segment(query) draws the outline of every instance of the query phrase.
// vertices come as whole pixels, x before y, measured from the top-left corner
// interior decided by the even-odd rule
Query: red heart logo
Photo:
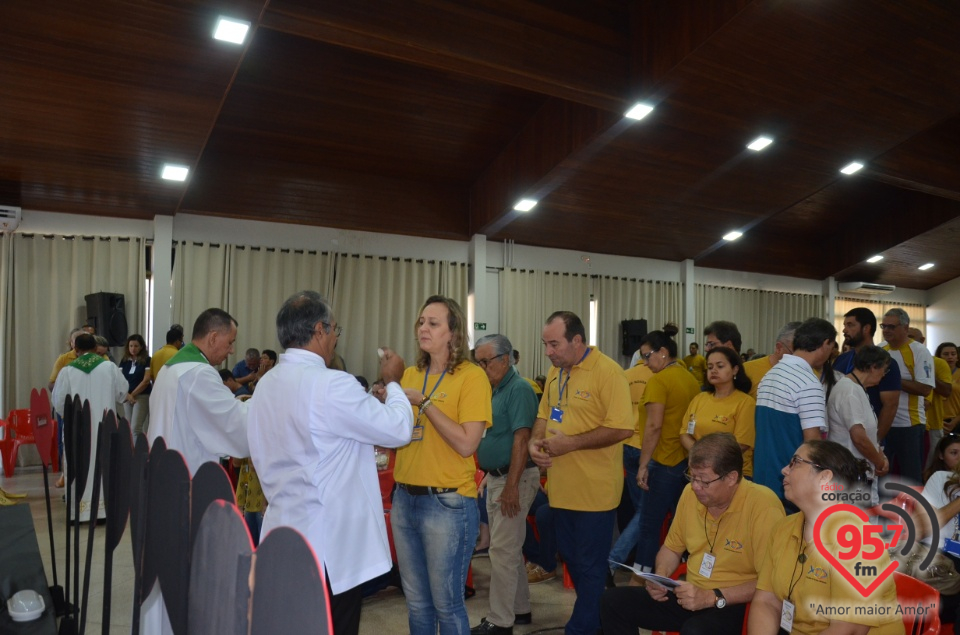
[[[817,519],[814,526],[814,542],[817,549],[824,558],[833,565],[834,569],[842,575],[865,599],[899,567],[897,561],[891,561],[887,568],[876,576],[872,583],[865,588],[860,582],[823,544],[821,537],[821,528],[827,517],[836,512],[845,511],[852,513],[868,524],[870,519],[864,511],[850,504],[836,504],[823,511]],[[863,548],[861,539],[861,554]]]

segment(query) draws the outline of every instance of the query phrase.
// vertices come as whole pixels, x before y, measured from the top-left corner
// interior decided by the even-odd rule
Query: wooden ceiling
[[[675,0],[354,0],[347,2],[282,0],[49,3],[4,0],[0,13],[0,203],[39,210],[146,219],[180,212],[464,240],[477,233],[522,244],[672,260],[695,259],[696,265],[810,278],[867,281],[925,289],[960,276],[960,4],[945,1]],[[210,38],[219,14],[251,21],[254,28],[242,47]],[[186,184],[159,180],[164,162],[183,163],[193,170]],[[638,99],[657,106],[649,117],[636,123],[621,116]],[[774,144],[758,154],[744,148],[759,133],[774,137]],[[513,202],[526,195],[541,201],[528,215],[512,211]],[[849,178],[837,170],[854,159],[867,166]],[[725,244],[720,237],[732,228],[746,232],[740,240]],[[863,263],[876,252],[886,257],[880,264]],[[916,268],[929,260],[937,265],[924,273]]]

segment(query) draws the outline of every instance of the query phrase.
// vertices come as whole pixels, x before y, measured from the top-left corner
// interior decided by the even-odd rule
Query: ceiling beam
[[[609,111],[622,112],[627,101],[628,55],[628,27],[625,13],[596,10],[596,16],[567,14],[530,2],[515,2],[508,13],[496,2],[471,3],[416,0],[379,0],[375,2],[316,2],[312,0],[279,0],[271,3],[259,26],[429,68],[456,73],[496,84],[503,84]]]

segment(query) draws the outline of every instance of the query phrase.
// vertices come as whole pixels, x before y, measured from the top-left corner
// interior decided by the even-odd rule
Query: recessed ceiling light
[[[637,120],[641,120],[651,113],[654,109],[653,107],[642,103],[637,103],[626,112],[624,116],[631,119]]]
[[[749,144],[747,147],[748,149],[759,152],[769,146],[774,140],[770,138],[765,136],[760,136]]]
[[[930,269],[934,267],[934,263],[927,263],[918,267],[919,269],[920,270],[925,271]]]
[[[857,162],[852,162],[839,170],[844,174],[849,175],[853,174],[857,172],[865,166],[861,163]]]
[[[884,257],[881,255],[874,255],[866,260],[866,262],[871,263],[875,263],[881,261]]]
[[[533,209],[537,205],[538,201],[531,199],[525,198],[520,200],[515,204],[513,209],[520,212],[527,212]]]
[[[742,232],[736,231],[731,231],[724,235],[723,239],[727,241],[734,241],[738,239],[743,235]]]
[[[250,22],[221,17],[218,22],[214,35],[215,39],[236,44],[242,44],[250,27]]]
[[[166,180],[179,181],[185,181],[189,173],[189,168],[186,166],[170,164],[165,164],[162,173],[162,178]]]

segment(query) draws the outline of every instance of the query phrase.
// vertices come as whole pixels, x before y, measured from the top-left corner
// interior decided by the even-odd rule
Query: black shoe
[[[520,614],[516,614],[514,625],[528,625],[532,623],[532,613],[530,612]]]
[[[478,626],[471,628],[470,635],[513,635],[513,627],[500,627],[490,622],[483,618]]]

